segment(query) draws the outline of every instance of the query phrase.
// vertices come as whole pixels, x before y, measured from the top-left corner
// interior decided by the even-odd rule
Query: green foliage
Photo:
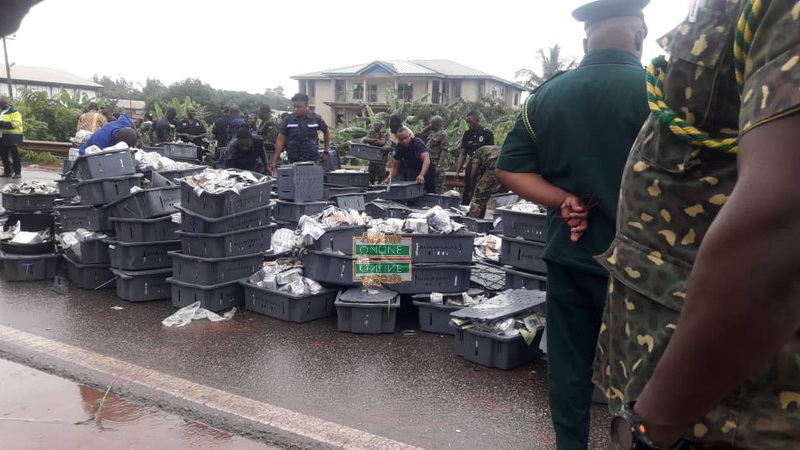
[[[557,44],[547,50],[547,55],[544,49],[537,50],[537,58],[541,63],[541,75],[530,69],[521,69],[516,72],[516,78],[525,78],[523,85],[529,89],[534,89],[559,72],[574,69],[577,65],[576,58],[572,57],[561,56],[561,47]]]
[[[59,94],[51,98],[45,91],[36,92],[24,90],[14,106],[22,113],[25,138],[31,140],[60,141],[65,142],[74,136],[78,119],[86,110],[89,100],[85,94],[78,96],[72,96],[63,88]]]
[[[19,150],[21,162],[22,161],[29,164],[48,165],[47,166],[59,165],[63,164],[63,159],[51,153],[40,151],[35,151],[24,148],[20,148]]]
[[[204,106],[198,103],[193,101],[191,97],[186,96],[183,102],[179,101],[177,98],[173,98],[169,101],[160,101],[154,104],[155,112],[155,117],[159,118],[163,116],[163,113],[166,108],[171,107],[176,109],[179,118],[186,117],[186,109],[192,105],[196,110],[198,119],[204,117],[210,114]]]

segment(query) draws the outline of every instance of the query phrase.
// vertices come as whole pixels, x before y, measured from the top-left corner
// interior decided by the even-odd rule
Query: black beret
[[[573,18],[583,23],[587,26],[593,23],[615,17],[626,16],[633,16],[644,17],[642,10],[646,7],[650,0],[597,0],[575,9],[572,13]]]

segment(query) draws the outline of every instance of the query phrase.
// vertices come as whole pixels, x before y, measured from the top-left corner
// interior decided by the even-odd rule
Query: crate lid
[[[382,303],[387,304],[393,302],[398,296],[397,292],[390,291],[385,288],[371,286],[373,287],[360,287],[349,289],[341,294],[338,299],[341,303],[347,303],[374,304]]]
[[[532,310],[545,303],[546,293],[542,291],[518,289],[516,290],[508,290],[478,305],[471,307],[462,309],[451,313],[451,317],[463,319],[494,320],[510,317]]]
[[[474,297],[483,294],[485,291],[482,289],[475,288],[471,288],[466,292],[470,297]],[[426,300],[430,299],[432,293],[425,293],[423,294],[416,294],[412,295],[412,299],[418,300],[419,299]],[[447,300],[447,299],[461,297],[463,293],[441,293],[444,299]]]

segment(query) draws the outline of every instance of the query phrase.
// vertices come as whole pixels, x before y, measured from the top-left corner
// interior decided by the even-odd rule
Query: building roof
[[[136,100],[120,99],[113,99],[110,101],[116,101],[116,106],[121,108],[132,109],[145,109],[146,103],[145,101]]]
[[[13,81],[69,86],[98,89],[103,87],[101,85],[59,69],[40,67],[14,65],[11,69],[11,77]]]
[[[337,76],[358,76],[370,72],[383,69],[395,76],[430,76],[444,78],[466,78],[491,79],[505,84],[524,89],[522,85],[497,77],[467,66],[448,60],[412,60],[408,61],[398,60],[379,60],[367,63],[331,69],[293,76],[292,79],[327,79]]]

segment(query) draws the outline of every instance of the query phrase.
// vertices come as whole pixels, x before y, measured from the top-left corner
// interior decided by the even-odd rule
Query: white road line
[[[156,390],[180,399],[237,416],[290,433],[320,442],[350,450],[373,450],[377,449],[394,450],[410,450],[419,448],[332,422],[309,416],[276,406],[244,397],[139,366],[46,338],[0,325],[0,341],[22,347],[107,375],[140,385],[146,388]]]

